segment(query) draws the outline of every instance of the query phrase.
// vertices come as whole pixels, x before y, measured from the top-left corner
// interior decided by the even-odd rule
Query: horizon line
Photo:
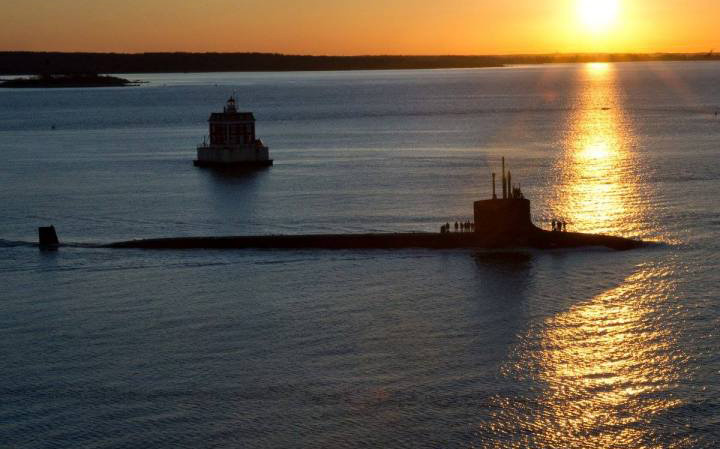
[[[310,54],[256,51],[156,51],[130,52],[104,51],[66,51],[44,50],[0,50],[0,54],[82,54],[105,55],[138,55],[161,54],[183,54],[206,55],[212,54],[225,55],[269,55],[276,56],[329,58],[380,57],[531,57],[540,56],[544,57],[561,56],[628,56],[632,55],[639,56],[670,55],[720,55],[720,53],[716,53],[714,47],[707,51],[690,51],[686,52],[668,51],[640,52],[565,52],[531,53],[497,53],[475,54],[434,54],[430,53],[424,54],[386,54],[382,53],[372,54]]]

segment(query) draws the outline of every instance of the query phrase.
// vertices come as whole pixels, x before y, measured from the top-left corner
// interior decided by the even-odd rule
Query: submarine
[[[517,248],[556,249],[598,246],[618,250],[629,250],[646,245],[643,241],[608,235],[567,232],[562,227],[556,227],[551,231],[541,229],[532,223],[530,201],[525,198],[519,186],[513,186],[510,172],[505,173],[505,162],[502,158],[502,197],[496,194],[496,173],[492,174],[492,198],[473,202],[474,221],[471,232],[449,232],[449,226],[444,224],[439,232],[339,234],[279,235],[200,237],[177,237],[131,240],[91,246],[105,248],[163,250],[212,249],[268,249],[289,250],[316,249],[331,250],[335,249],[386,250],[415,248],[422,249],[502,249]],[[39,228],[40,247],[44,249],[57,249],[60,245],[54,227]]]

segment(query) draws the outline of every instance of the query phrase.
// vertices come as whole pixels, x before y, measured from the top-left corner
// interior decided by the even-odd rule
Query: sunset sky
[[[368,54],[491,54],[581,52],[703,52],[720,47],[720,0],[515,0],[511,1],[465,0],[130,0],[118,1],[96,0],[5,0],[3,5],[0,32],[0,50],[145,52],[150,51],[242,52],[247,51],[345,55]]]

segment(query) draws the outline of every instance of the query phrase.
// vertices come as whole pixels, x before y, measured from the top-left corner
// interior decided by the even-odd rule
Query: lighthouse
[[[209,142],[205,141],[197,147],[197,158],[194,162],[195,166],[202,167],[233,168],[237,167],[242,168],[264,167],[272,165],[273,161],[269,156],[269,148],[263,144],[261,140],[256,138],[255,127],[255,118],[252,112],[238,112],[235,99],[232,95],[228,100],[222,112],[211,113],[209,120]]]

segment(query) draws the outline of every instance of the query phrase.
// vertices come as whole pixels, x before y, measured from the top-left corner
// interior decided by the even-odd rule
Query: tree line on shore
[[[454,56],[450,55],[422,56],[381,55],[377,56],[327,56],[289,55],[272,53],[83,53],[0,51],[0,74],[7,75],[30,74],[129,73],[260,71],[362,70],[465,68],[495,67],[516,64],[653,61],[720,60],[720,55],[713,53],[600,54],[478,55]]]

